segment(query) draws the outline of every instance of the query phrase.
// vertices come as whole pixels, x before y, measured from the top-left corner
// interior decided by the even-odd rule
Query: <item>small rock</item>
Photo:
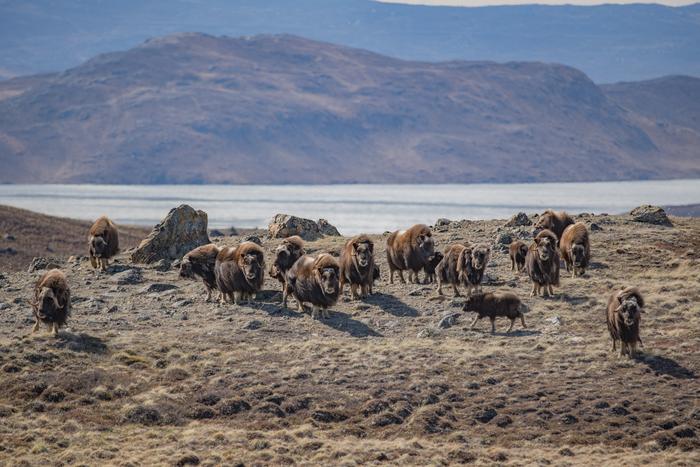
[[[631,211],[630,214],[635,222],[647,223],[657,225],[672,226],[672,224],[665,212],[661,207],[649,205],[644,205],[636,208]]]
[[[160,259],[162,260],[159,260],[153,264],[153,269],[154,269],[161,272],[165,272],[171,269],[171,264],[169,260],[165,259]]]
[[[193,454],[189,454],[182,457],[175,463],[176,467],[183,467],[189,465],[199,465],[200,461],[200,460],[197,456]]]
[[[545,320],[548,324],[555,326],[560,326],[562,325],[562,321],[560,317],[558,316],[554,316]]]
[[[312,418],[317,421],[327,423],[338,422],[346,420],[347,416],[343,414],[334,412],[318,410],[312,414]]]
[[[561,417],[562,424],[563,423],[569,425],[578,423],[578,419],[574,416],[570,414],[566,414]]]
[[[475,417],[476,420],[483,423],[487,423],[497,416],[498,414],[496,410],[492,408],[489,408],[484,410],[477,413]]]
[[[591,223],[590,226],[590,230],[593,231],[602,231],[603,229],[599,224],[595,223]]]
[[[434,337],[438,335],[439,335],[439,331],[437,329],[433,328],[425,328],[423,329],[417,333],[417,337],[420,338],[427,338]]]
[[[519,212],[510,218],[504,225],[505,227],[528,226],[532,225],[532,223],[528,217],[527,214],[523,212]]]
[[[224,237],[225,235],[223,232],[217,229],[214,229],[209,231],[209,235],[211,238],[218,237]]]
[[[6,248],[0,248],[0,254],[4,254],[10,256],[16,255],[17,253],[17,252],[14,248],[8,247]]]
[[[339,232],[336,227],[331,224],[325,219],[319,219],[317,224],[321,233],[325,236],[342,236]]]
[[[575,454],[571,449],[567,448],[564,448],[559,451],[560,456],[571,457],[575,456]]]
[[[500,234],[499,234],[497,239],[497,243],[501,245],[509,245],[512,243],[513,239],[511,235],[508,233],[504,232]]]
[[[244,236],[243,241],[247,241],[252,242],[260,246],[264,245],[263,244],[262,240],[256,235],[249,235],[245,237]]]
[[[434,226],[437,227],[448,226],[451,222],[452,221],[446,218],[440,218],[435,222]]]
[[[243,326],[244,329],[251,330],[256,330],[262,327],[263,327],[263,323],[261,321],[257,320],[252,320],[247,323],[247,324]]]
[[[438,324],[438,328],[446,329],[451,327],[456,324],[457,318],[462,314],[460,313],[448,313],[443,316],[440,320]]]
[[[679,438],[692,438],[696,437],[696,435],[695,431],[691,428],[684,428],[675,432],[674,435]]]
[[[505,416],[501,416],[496,419],[496,425],[501,428],[504,428],[509,425],[513,423],[512,419],[508,416],[507,415]]]
[[[142,293],[161,293],[169,290],[173,290],[179,287],[173,284],[163,283],[153,283],[148,285],[141,290]]]
[[[107,313],[115,313],[119,311],[119,307],[116,305],[114,305],[107,309]]]
[[[3,236],[3,239],[7,241],[15,241],[16,239],[14,235],[8,233]]]
[[[131,285],[138,284],[143,282],[143,275],[141,269],[128,269],[122,272],[112,275],[110,279],[111,282],[121,285]]]
[[[0,303],[0,311],[8,309],[12,306],[6,303]]]
[[[34,272],[40,270],[45,270],[58,269],[60,264],[61,260],[57,258],[47,257],[34,257],[31,262],[28,269],[28,272]]]
[[[621,416],[628,415],[629,411],[624,407],[620,406],[617,406],[612,408],[611,407],[610,411],[612,414]]]
[[[190,305],[193,303],[192,300],[188,299],[183,299],[173,303],[173,307],[179,308],[182,307]]]

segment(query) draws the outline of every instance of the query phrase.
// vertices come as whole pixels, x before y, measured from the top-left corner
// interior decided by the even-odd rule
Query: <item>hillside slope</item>
[[[129,51],[102,55],[66,72],[0,82],[0,161],[6,169],[0,175],[0,182],[192,183],[483,182],[573,181],[663,178],[700,176],[697,124],[688,132],[683,121],[649,129],[650,108],[642,115],[610,98],[581,71],[557,64],[528,63],[456,62],[434,63],[404,61],[367,52],[286,35],[239,38],[216,37],[200,34],[182,34],[151,40]],[[700,80],[687,78],[695,88]]]

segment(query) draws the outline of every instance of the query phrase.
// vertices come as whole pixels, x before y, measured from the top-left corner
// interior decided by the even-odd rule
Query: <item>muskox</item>
[[[620,342],[620,357],[626,354],[631,358],[635,356],[637,342],[643,346],[639,333],[641,314],[645,305],[643,296],[636,287],[627,287],[612,293],[608,300],[606,318],[608,328],[613,344],[612,350],[616,351],[616,344],[619,339]]]
[[[312,304],[312,317],[316,319],[321,309],[323,318],[331,317],[327,308],[336,304],[340,293],[339,281],[340,265],[330,254],[323,253],[315,257],[306,254],[297,260],[287,273],[287,283],[282,303],[286,304],[287,295],[291,293],[297,302],[299,312],[304,312],[304,302]]]
[[[296,235],[285,238],[275,250],[275,258],[273,264],[271,265],[269,273],[271,277],[277,279],[282,285],[282,290],[284,294],[286,282],[286,273],[299,258],[305,254],[304,246],[304,242],[302,238]]]
[[[543,230],[549,230],[555,234],[558,242],[560,240],[563,233],[567,226],[574,224],[574,220],[564,211],[560,211],[546,210],[538,219],[534,226],[533,235],[536,235]]]
[[[568,226],[563,232],[560,243],[560,248],[561,256],[564,261],[566,266],[566,270],[571,272],[573,277],[579,275],[583,275],[590,262],[590,244],[588,231],[584,223],[578,222]]]
[[[246,241],[235,247],[222,248],[216,258],[215,273],[216,285],[221,294],[220,302],[225,304],[225,297],[237,304],[242,300],[253,299],[262,286],[264,279],[264,254],[262,248],[254,242]]]
[[[89,230],[88,241],[88,252],[91,264],[93,268],[97,268],[99,263],[100,269],[104,271],[108,266],[109,260],[119,252],[119,243],[118,232],[115,224],[106,216],[102,216],[96,220]]]
[[[71,311],[71,294],[65,274],[57,269],[52,269],[44,273],[35,284],[34,291],[34,298],[30,303],[32,307],[35,320],[32,333],[37,332],[40,322],[51,327],[53,336],[56,336],[60,327],[66,323]]]
[[[528,274],[533,283],[533,288],[530,295],[533,296],[539,295],[540,289],[544,287],[543,296],[553,295],[553,286],[559,286],[560,264],[560,259],[557,247],[557,238],[555,234],[548,230],[544,230],[538,233],[528,250],[526,258],[526,266]]]
[[[528,249],[528,247],[526,243],[520,240],[517,240],[512,242],[509,246],[509,254],[511,262],[511,270],[514,271],[521,272],[525,267],[525,261]]]
[[[446,282],[452,285],[455,296],[460,296],[458,285],[463,284],[467,289],[467,295],[471,294],[473,290],[477,292],[481,292],[481,285],[486,267],[490,258],[490,248],[484,244],[471,245],[453,244],[445,252],[444,257],[436,269],[436,273],[438,285],[437,291],[439,295],[442,295],[442,284]]]
[[[403,274],[403,270],[409,270],[409,282],[418,282],[418,273],[427,263],[434,252],[435,243],[430,230],[426,225],[421,224],[417,224],[406,230],[392,232],[387,239],[387,256],[390,273],[390,283],[393,284],[394,271],[397,271],[401,282],[406,283]]]
[[[215,244],[208,244],[196,248],[186,254],[181,261],[179,273],[180,277],[194,279],[198,278],[202,280],[206,291],[206,300],[208,303],[211,299],[212,290],[217,288],[215,272],[216,260],[220,250]]]
[[[495,317],[506,317],[510,319],[510,326],[506,332],[510,332],[516,319],[520,318],[523,328],[526,328],[524,316],[529,310],[527,305],[523,304],[518,296],[511,292],[498,292],[496,293],[480,293],[469,296],[466,301],[463,307],[464,311],[478,313],[470,325],[470,330],[475,326],[478,320],[484,317],[489,317],[491,324],[491,332],[495,333]]]
[[[343,293],[345,282],[349,283],[352,298],[358,298],[357,289],[360,288],[360,297],[364,298],[371,294],[374,280],[374,243],[365,235],[359,235],[347,241],[341,255],[340,261],[339,280],[340,293]]]
[[[437,265],[441,262],[444,256],[441,252],[435,252],[429,259],[423,268],[425,274],[425,278],[424,283],[427,284],[435,282],[436,273],[436,269]]]

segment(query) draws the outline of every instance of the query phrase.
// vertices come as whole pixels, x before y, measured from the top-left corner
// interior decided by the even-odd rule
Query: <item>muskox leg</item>
[[[643,342],[642,341],[640,337],[637,337],[637,340],[642,348],[644,348]]]
[[[330,312],[327,307],[323,307],[322,310],[322,315],[324,319],[330,319]]]
[[[297,308],[298,312],[302,313],[306,312],[305,311],[303,304],[303,303],[297,295],[293,295],[297,303]]]
[[[542,287],[544,290],[542,294],[543,297],[549,297],[550,295],[549,291],[548,284],[544,284],[544,286]]]
[[[31,332],[32,334],[39,330],[40,323],[39,319],[35,317],[35,324],[34,324]]]
[[[622,357],[627,353],[627,349],[626,348],[627,344],[623,341],[621,341],[620,346],[620,351],[619,356]]]
[[[616,351],[616,341],[617,343],[616,339],[613,338],[612,341],[612,350],[613,352]]]
[[[437,286],[438,284],[437,291],[438,295],[443,295],[442,288],[442,280],[440,275],[438,275],[437,278]]]
[[[461,295],[458,288],[457,289],[457,285],[453,283],[452,286],[455,298],[456,297],[460,297]],[[469,295],[469,286],[467,286],[467,295]]]
[[[341,276],[339,280],[339,296],[343,296],[344,295],[345,279],[341,274]]]
[[[320,312],[319,309],[319,307],[315,305],[313,305],[312,308],[312,317],[313,319],[317,319]]]
[[[470,324],[470,329],[473,329],[477,322],[481,317],[481,316],[477,314],[473,320]]]
[[[414,283],[414,272],[411,270],[409,270],[408,273],[408,282],[410,283]]]
[[[491,332],[492,334],[495,333],[496,329],[495,328],[495,317],[490,317],[491,325]]]
[[[530,294],[531,297],[540,295],[539,294],[539,287],[537,283],[533,282],[533,285],[532,290]]]
[[[404,279],[403,272],[402,270],[398,270],[398,276],[402,284],[406,284],[406,280]]]
[[[630,346],[628,347],[629,351],[628,354],[629,358],[634,358],[636,354],[636,342],[632,342],[628,344]]]
[[[52,329],[51,334],[53,337],[57,337],[59,328],[58,323],[53,322],[55,323],[52,323]]]
[[[357,292],[357,284],[352,283],[350,284],[351,298],[353,299],[357,299],[359,298]]]
[[[513,258],[511,258],[511,271],[515,271],[515,259]]]
[[[210,303],[212,296],[212,292],[211,288],[207,285],[205,283],[206,295],[205,301]]]
[[[524,314],[521,313],[520,316],[521,323],[523,328],[526,328],[526,326],[524,318]]]
[[[96,269],[98,268],[97,259],[97,258],[91,255],[90,254],[89,260],[90,258],[90,262],[93,268]]]
[[[553,285],[551,283],[547,285],[547,286],[549,293],[550,296],[554,296]]]
[[[101,270],[104,271],[107,269],[108,260],[105,258],[100,258],[100,260]]]
[[[283,308],[287,308],[287,305],[288,291],[286,286],[287,285],[283,286],[282,305]]]
[[[511,318],[510,321],[510,325],[506,332],[506,333],[510,333],[514,325],[515,319],[516,318]]]

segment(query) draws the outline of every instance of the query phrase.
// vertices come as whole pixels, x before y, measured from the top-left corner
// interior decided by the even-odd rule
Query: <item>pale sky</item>
[[[681,6],[693,4],[698,2],[698,0],[613,0],[609,1],[593,0],[377,0],[386,3],[416,4],[423,5],[465,6],[509,5],[530,4],[565,5],[565,4],[574,5],[590,5],[613,4],[652,3],[660,4],[670,6]]]

